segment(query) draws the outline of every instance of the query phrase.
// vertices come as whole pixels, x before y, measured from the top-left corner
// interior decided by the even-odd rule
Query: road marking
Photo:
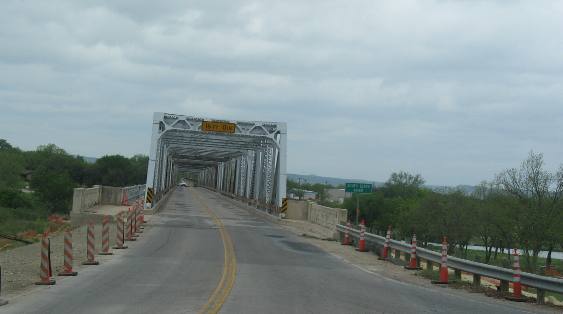
[[[212,218],[215,224],[219,227],[219,231],[222,239],[224,250],[224,261],[222,275],[221,279],[206,303],[198,313],[218,313],[228,297],[234,285],[237,269],[236,258],[232,241],[221,220],[205,202],[200,198],[199,193],[194,189],[194,195],[198,202],[202,205]]]

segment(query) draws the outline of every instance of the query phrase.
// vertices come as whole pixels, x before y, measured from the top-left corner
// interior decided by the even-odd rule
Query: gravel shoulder
[[[40,266],[41,242],[23,246],[7,250],[0,252],[0,264],[2,268],[2,297],[8,299],[27,292],[31,290],[35,287],[35,282],[39,281]],[[80,265],[86,258],[86,226],[81,226],[74,229],[72,234],[73,240],[73,269],[78,272],[80,277],[80,270],[88,266]],[[50,235],[52,272],[57,281],[66,279],[55,275],[63,270],[64,252],[64,232]],[[102,227],[100,223],[95,225],[96,260],[102,264],[113,257],[110,255],[97,255],[102,250],[101,241]],[[110,225],[110,248],[114,246],[116,241],[116,226],[113,221]]]

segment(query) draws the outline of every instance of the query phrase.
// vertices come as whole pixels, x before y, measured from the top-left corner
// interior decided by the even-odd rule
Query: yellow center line
[[[212,218],[215,224],[219,227],[219,231],[222,239],[224,250],[224,261],[222,275],[221,279],[206,303],[198,313],[218,313],[228,297],[234,285],[237,269],[236,258],[232,241],[221,220],[205,202],[200,198],[199,193],[194,189],[194,195],[198,202],[202,205]]]

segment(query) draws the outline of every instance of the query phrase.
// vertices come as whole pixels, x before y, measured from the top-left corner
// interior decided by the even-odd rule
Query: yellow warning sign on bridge
[[[232,123],[225,122],[209,121],[203,121],[202,124],[202,131],[214,132],[229,133],[235,133],[236,128],[236,124]]]

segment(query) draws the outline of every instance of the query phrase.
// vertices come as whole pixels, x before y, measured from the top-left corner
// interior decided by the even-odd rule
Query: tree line
[[[136,155],[130,158],[119,155],[108,155],[98,159],[93,163],[87,163],[83,157],[69,154],[63,149],[53,144],[39,146],[36,150],[25,151],[13,146],[4,139],[0,139],[0,206],[7,208],[43,208],[49,213],[68,213],[71,208],[73,189],[77,187],[89,187],[93,185],[125,186],[145,183],[148,161],[148,157],[143,155]]]
[[[424,187],[424,179],[419,175],[413,175],[405,172],[393,173],[383,187],[377,189],[372,193],[358,194],[360,206],[360,219],[364,219],[370,231],[381,235],[385,234],[388,226],[392,226],[394,238],[409,240],[415,232],[419,243],[426,245],[431,242],[440,243],[443,236],[447,236],[450,251],[461,251],[462,256],[467,253],[469,244],[479,244],[485,247],[484,263],[489,263],[507,248],[518,248],[522,252],[526,271],[537,272],[542,265],[538,265],[538,256],[541,250],[549,251],[546,266],[552,265],[551,252],[563,250],[563,164],[555,173],[545,169],[543,155],[531,152],[527,159],[519,167],[505,170],[496,175],[490,182],[482,182],[471,195],[457,190],[452,190],[445,193],[438,193]],[[356,196],[346,199],[343,205],[348,211],[350,220],[355,221]]]

